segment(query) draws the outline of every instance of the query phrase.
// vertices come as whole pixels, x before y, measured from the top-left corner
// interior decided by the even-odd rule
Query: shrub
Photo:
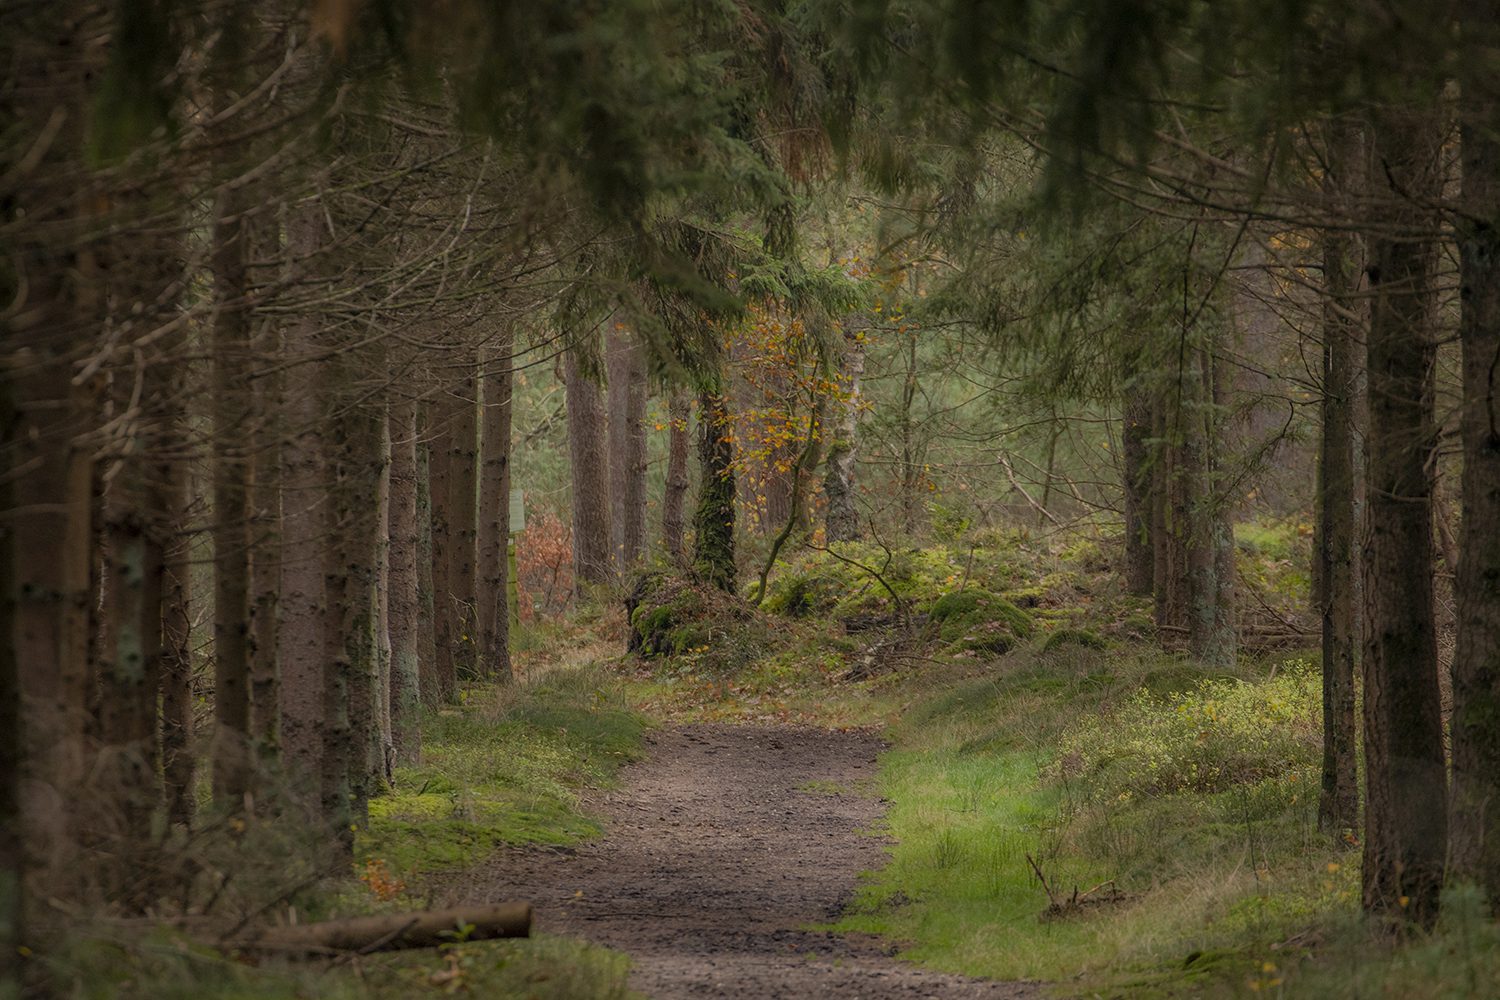
[[[1318,673],[1309,663],[1295,661],[1277,677],[1258,683],[1219,679],[1204,680],[1185,691],[1161,697],[1141,690],[1116,713],[1085,719],[1062,737],[1056,769],[1059,774],[1083,779],[1094,796],[1162,795],[1188,791],[1212,793],[1315,767],[1321,753],[1320,726],[1321,686]]]

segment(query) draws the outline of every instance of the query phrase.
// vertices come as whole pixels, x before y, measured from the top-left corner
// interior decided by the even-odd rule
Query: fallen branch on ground
[[[351,952],[366,953],[377,951],[433,947],[454,942],[530,936],[532,909],[530,903],[518,902],[341,919],[304,925],[276,926],[258,929],[232,943],[241,950],[317,954]]]

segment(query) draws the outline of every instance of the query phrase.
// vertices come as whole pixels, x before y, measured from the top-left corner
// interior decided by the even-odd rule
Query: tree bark
[[[645,360],[636,337],[621,324],[612,321],[606,341],[608,376],[608,432],[612,541],[618,570],[625,572],[634,567],[644,555],[646,516],[646,483],[647,461],[645,415],[647,393]]]
[[[232,189],[219,197],[213,227],[212,266],[216,304],[212,329],[214,616],[214,728],[212,764],[214,798],[220,808],[240,808],[250,787],[252,769],[250,755],[250,560],[249,459],[244,446],[250,433],[251,393],[248,377],[250,350],[247,255],[248,229],[243,220],[246,207],[243,189]]]
[[[862,402],[861,383],[865,366],[866,345],[863,332],[854,330],[846,323],[843,333],[844,349],[838,381],[844,397],[836,403],[839,411],[832,440],[829,444],[825,471],[824,492],[826,500],[825,535],[827,543],[857,540],[861,535],[855,474],[858,443],[858,425]]]
[[[413,764],[421,759],[420,702],[420,589],[417,569],[420,541],[418,514],[418,482],[416,406],[412,399],[398,394],[391,403],[390,430],[391,447],[389,539],[389,632],[391,648],[391,673],[390,708],[393,742],[398,762]]]
[[[509,653],[508,541],[510,530],[510,462],[512,410],[512,335],[507,329],[486,361],[483,391],[482,456],[479,551],[480,583],[477,605],[479,615],[480,661],[483,673],[508,684],[514,680]]]
[[[250,591],[249,675],[252,742],[261,766],[270,767],[279,757],[280,711],[278,645],[282,539],[281,534],[282,500],[280,439],[284,403],[279,373],[267,373],[256,377],[254,398],[255,442],[251,460]],[[279,331],[268,325],[259,353],[273,358],[279,354]]]
[[[663,503],[663,547],[674,564],[685,565],[685,550],[684,513],[690,483],[688,470],[690,399],[685,390],[674,386],[669,396],[668,413],[668,458]]]
[[[421,686],[423,694],[433,705],[451,702],[456,695],[456,674],[455,645],[458,637],[456,608],[453,600],[452,571],[454,540],[451,515],[452,480],[453,427],[456,417],[455,406],[445,393],[440,393],[428,424],[431,434],[428,452],[428,493],[430,510],[431,558],[430,565],[434,651],[430,677],[423,675]]]
[[[735,590],[737,576],[734,532],[735,512],[735,485],[732,425],[725,396],[720,392],[704,391],[699,396],[699,449],[700,481],[698,502],[694,517],[695,539],[692,565],[695,573],[705,582],[731,593]]]
[[[1152,410],[1150,393],[1144,381],[1146,375],[1140,368],[1137,352],[1132,351],[1127,358],[1123,374],[1122,441],[1122,467],[1125,549],[1125,581],[1128,592],[1137,596],[1151,596],[1155,583],[1155,556],[1152,543],[1153,483],[1150,440],[1152,436]]]
[[[529,936],[533,910],[529,903],[502,903],[444,910],[356,917],[295,926],[266,928],[235,942],[236,947],[248,950],[287,953],[365,952],[411,948],[437,947],[453,942],[457,928],[465,928],[462,940],[471,941]]]
[[[476,675],[478,636],[476,612],[479,515],[477,500],[479,469],[479,423],[478,384],[475,365],[465,364],[466,375],[454,388],[453,422],[451,429],[449,473],[449,588],[454,608],[453,613],[455,670],[472,678]]]
[[[1462,382],[1461,434],[1463,453],[1461,538],[1457,580],[1457,641],[1452,668],[1454,709],[1452,723],[1454,796],[1453,861],[1457,873],[1480,884],[1494,910],[1500,910],[1500,271],[1500,132],[1500,102],[1491,73],[1500,45],[1500,14],[1492,0],[1470,0],[1461,8],[1464,48],[1461,112],[1462,174],[1460,243]]]
[[[582,599],[590,585],[599,585],[611,581],[610,527],[606,445],[606,417],[600,388],[585,369],[580,346],[575,344],[564,356],[564,375],[573,496],[572,515],[575,594]]]
[[[1369,425],[1367,451],[1369,529],[1363,552],[1367,622],[1364,656],[1366,811],[1362,898],[1366,910],[1430,925],[1435,918],[1444,877],[1447,795],[1433,609],[1430,453],[1434,444],[1433,395],[1434,338],[1432,333],[1434,245],[1431,240],[1393,236],[1382,230],[1368,235],[1368,274],[1372,300],[1367,352]],[[1423,206],[1438,198],[1439,138],[1433,103],[1418,110],[1383,108],[1368,113],[1373,176],[1387,179],[1378,193],[1386,199],[1383,224],[1404,231],[1437,231],[1437,222]]]
[[[1355,319],[1358,239],[1348,231],[1326,230],[1322,238],[1323,278],[1323,384],[1317,505],[1318,537],[1317,601],[1322,625],[1323,709],[1323,752],[1319,828],[1337,836],[1358,826],[1358,793],[1355,691],[1358,635],[1356,612],[1354,421],[1358,379],[1355,348],[1362,334]],[[1332,122],[1327,130],[1329,170],[1323,181],[1326,203],[1336,212],[1345,190],[1350,190],[1357,134],[1348,122]]]
[[[423,704],[436,705],[440,700],[436,694],[439,675],[436,634],[437,623],[433,573],[436,562],[434,551],[435,514],[432,503],[431,445],[427,438],[431,422],[424,407],[416,406],[416,439],[414,444],[416,463],[416,513],[417,535],[416,564],[417,588],[417,636],[418,692]]]
[[[279,693],[280,747],[284,767],[295,788],[315,802],[322,790],[325,735],[324,693],[325,619],[330,613],[324,578],[328,487],[318,337],[318,319],[306,313],[289,322],[284,332],[285,383],[284,436],[281,457],[283,508],[277,653],[281,673]],[[321,247],[323,219],[316,203],[294,206],[289,213],[287,242],[293,270],[308,274]]]

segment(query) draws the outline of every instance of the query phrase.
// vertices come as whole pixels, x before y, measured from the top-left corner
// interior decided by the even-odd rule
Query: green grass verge
[[[1314,829],[1316,735],[1304,726],[1317,690],[1303,670],[1249,671],[1243,680],[1209,678],[1186,662],[1151,651],[1059,648],[1039,653],[1033,646],[968,679],[939,684],[908,707],[890,731],[896,746],[883,760],[882,792],[890,801],[891,863],[868,878],[839,930],[873,932],[905,943],[907,959],[969,975],[1050,981],[1059,993],[1149,995],[1282,988],[1310,950],[1308,927],[1330,924],[1353,907],[1357,861]],[[1048,915],[1047,907],[1109,880],[1121,895],[1097,890],[1091,904]],[[1034,871],[1047,877],[1051,899]]]
[[[393,790],[370,802],[370,824],[356,839],[360,863],[378,862],[401,879],[473,865],[503,844],[570,844],[599,834],[598,824],[578,807],[582,789],[608,787],[621,764],[639,757],[646,719],[627,707],[618,685],[597,667],[580,667],[550,672],[537,682],[506,689],[481,688],[461,708],[430,714],[424,721],[424,746],[421,766],[397,768]]]
[[[390,1000],[423,995],[453,995],[534,998],[538,1000],[623,1000],[633,996],[626,988],[629,965],[626,956],[574,939],[545,936],[530,939],[454,945],[418,951],[375,954],[336,964],[268,960],[252,965],[226,957],[172,932],[160,931],[144,937],[81,938],[53,959],[55,994],[95,1000],[139,998],[153,1000],[280,1000],[292,997],[316,997],[322,1000]]]

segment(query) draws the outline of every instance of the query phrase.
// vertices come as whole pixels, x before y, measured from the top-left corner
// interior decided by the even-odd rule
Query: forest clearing
[[[1500,2],[1197,0],[0,0],[0,998],[161,997],[1492,997],[1500,987]]]

